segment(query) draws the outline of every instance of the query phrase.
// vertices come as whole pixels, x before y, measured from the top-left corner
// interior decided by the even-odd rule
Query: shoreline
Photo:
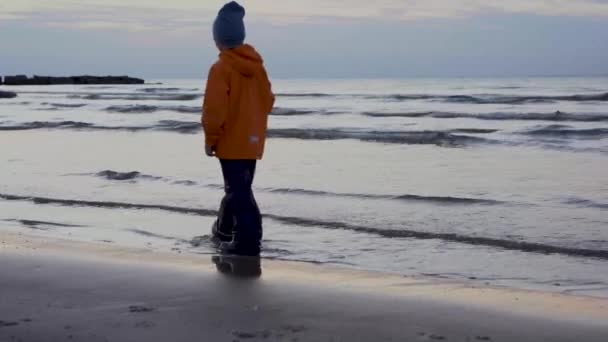
[[[580,308],[593,315],[598,312],[608,320],[608,298],[579,294],[572,294],[550,291],[501,286],[485,285],[478,282],[455,279],[418,276],[401,275],[397,273],[360,269],[335,265],[301,261],[282,260],[262,257],[260,261],[265,267],[262,275],[267,278],[284,280],[299,283],[315,280],[320,285],[333,287],[346,282],[351,290],[378,290],[400,296],[426,295],[458,303],[470,303],[470,293],[480,291],[488,294],[488,298],[477,298],[475,302],[480,305],[504,305],[511,301],[512,308],[521,313],[533,314],[539,309],[534,298],[550,299],[564,302],[551,308],[551,313],[558,319],[561,313],[570,310],[562,310],[570,300],[591,305]],[[216,272],[212,258],[217,254],[205,253],[200,254],[162,251],[155,251],[144,248],[114,245],[103,242],[91,242],[43,236],[32,234],[0,231],[0,254],[17,254],[26,256],[45,255],[51,257],[76,257],[80,260],[99,261],[118,264],[134,264],[147,266],[179,268],[184,271],[201,271]],[[518,299],[513,301],[509,299],[510,295]],[[406,286],[409,291],[402,291]]]
[[[473,285],[459,282],[411,278],[377,272],[359,271],[332,266],[262,259],[261,264],[249,258],[215,258],[211,255],[191,255],[154,252],[147,250],[55,239],[3,232],[0,236],[0,286],[3,290],[0,297],[0,338],[13,336],[28,341],[42,341],[41,336],[54,336],[55,340],[96,340],[162,341],[168,339],[187,342],[196,336],[213,336],[218,341],[294,340],[303,341],[329,340],[337,336],[345,340],[380,341],[396,338],[417,340],[508,341],[568,340],[603,341],[608,334],[608,299]],[[170,336],[152,334],[163,326],[168,329],[182,329]],[[245,292],[229,292],[232,286]]]

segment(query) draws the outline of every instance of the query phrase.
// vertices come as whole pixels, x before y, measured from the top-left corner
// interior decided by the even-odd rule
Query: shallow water
[[[427,80],[276,80],[277,105],[271,118],[267,153],[256,178],[256,196],[265,215],[265,257],[335,264],[367,269],[478,281],[490,284],[608,296],[608,78],[576,79]],[[213,253],[207,235],[221,196],[221,181],[218,162],[203,156],[199,117],[203,81],[164,80],[162,85],[128,86],[82,86],[2,87],[19,93],[17,98],[0,100],[0,220],[0,229],[58,237],[188,253]]]

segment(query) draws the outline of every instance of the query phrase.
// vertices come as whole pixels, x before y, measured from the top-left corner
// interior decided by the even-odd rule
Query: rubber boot
[[[232,241],[228,242],[222,242],[219,247],[221,253],[230,255],[251,256],[260,256],[261,244],[263,233],[262,221],[261,216],[256,206],[249,213],[245,215],[241,215],[242,222],[237,221],[234,230],[234,235]]]
[[[218,220],[216,220],[213,225],[211,231],[211,241],[215,244],[219,245],[223,242],[229,242],[233,240],[233,235],[231,231],[229,235],[229,233],[220,231],[218,227]]]

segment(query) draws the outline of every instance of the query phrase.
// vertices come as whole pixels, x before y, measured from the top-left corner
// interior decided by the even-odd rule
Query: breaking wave
[[[201,114],[201,106],[164,106],[142,105],[118,105],[105,108],[105,111],[115,113],[152,113],[160,111],[168,111],[182,113]]]
[[[406,201],[429,202],[437,204],[450,205],[475,204],[483,204],[487,205],[504,203],[504,202],[488,199],[468,198],[445,196],[425,196],[408,194],[404,195],[363,194],[353,193],[341,193],[322,191],[300,189],[284,188],[264,188],[263,190],[271,193],[290,194],[313,196],[336,197],[356,198],[367,199],[376,199],[397,200]]]
[[[28,122],[11,125],[0,125],[0,131],[22,131],[26,130],[49,129],[82,129],[95,127],[95,125],[90,123],[83,122],[69,121],[48,122],[42,121],[36,121],[32,122]]]
[[[197,91],[200,89],[194,88],[188,88],[168,87],[151,87],[149,88],[145,88],[137,89],[137,91],[147,93],[158,93],[169,92],[190,91]]]
[[[320,112],[313,110],[299,109],[285,108],[281,108],[277,107],[272,110],[271,115],[280,116],[293,116],[304,115],[317,114]]]
[[[479,114],[465,113],[439,112],[421,112],[399,113],[365,112],[363,115],[371,117],[393,117],[416,118],[425,117],[450,119],[463,118],[469,118],[483,120],[491,120],[502,121],[513,120],[536,121],[564,121],[587,122],[595,122],[608,121],[608,113],[566,113],[559,111],[552,113],[483,113]]]
[[[147,179],[158,180],[163,178],[159,177],[148,175],[143,174],[137,171],[125,172],[120,172],[109,170],[105,170],[94,174],[98,177],[110,180],[124,181],[125,180],[134,180],[139,178],[143,179]]]
[[[543,127],[523,132],[521,134],[533,136],[564,138],[585,139],[597,139],[608,138],[608,128],[575,129],[570,126],[560,125],[551,125],[549,126]]]
[[[460,135],[442,131],[351,131],[332,129],[297,129],[277,129],[269,130],[268,136],[274,138],[285,138],[309,140],[334,140],[355,139],[370,142],[408,144],[428,144],[453,147],[476,143],[492,143],[493,141],[486,139],[472,136]]]
[[[552,96],[546,96],[534,95],[528,96],[487,94],[479,95],[430,95],[426,94],[414,95],[399,95],[401,94],[390,95],[366,96],[370,99],[380,99],[397,101],[420,100],[424,100],[440,102],[453,103],[480,104],[506,104],[515,105],[535,103],[551,103],[559,101],[585,102],[596,101],[608,101],[608,93],[595,94]]]
[[[59,121],[55,122],[37,121],[8,125],[4,124],[0,125],[0,131],[19,131],[45,129],[62,129],[85,130],[116,131],[141,132],[142,131],[167,131],[185,134],[192,134],[201,131],[201,124],[197,122],[190,122],[167,120],[163,120],[154,125],[138,126],[107,126],[84,122],[70,121]]]
[[[44,230],[48,230],[44,227],[50,227],[71,228],[81,228],[86,226],[60,223],[44,221],[33,220],[21,219],[5,219],[1,221],[10,222],[15,222],[33,229]]]
[[[55,108],[81,108],[87,106],[87,104],[73,104],[55,103],[48,103],[44,102],[46,103],[41,103],[41,105],[48,105]]]
[[[176,238],[174,237],[163,235],[154,233],[140,229],[126,229],[125,231],[131,232],[141,236],[155,238],[164,240],[179,241],[187,243],[191,242],[186,240]]]
[[[423,100],[437,102],[479,104],[509,104],[514,105],[536,103],[550,103],[559,101],[576,102],[608,101],[608,93],[584,94],[562,95],[553,96],[541,95],[513,95],[491,94],[478,94],[472,95],[468,94],[456,95],[424,94],[380,94],[376,95],[368,94],[340,94],[318,93],[278,93],[277,97],[297,97],[310,98],[333,97],[349,97],[381,100],[396,101],[402,101]],[[512,88],[500,88],[503,89],[517,89],[517,86]]]
[[[66,96],[72,99],[95,100],[118,100],[141,101],[153,100],[158,101],[188,101],[195,100],[201,97],[201,94],[132,94],[85,94],[87,95],[79,94],[74,94]]]
[[[508,239],[451,233],[430,232],[402,229],[398,230],[349,224],[344,222],[328,221],[297,217],[266,214],[265,218],[293,226],[310,227],[334,230],[344,230],[390,238],[403,238],[427,240],[433,239],[465,244],[526,252],[546,254],[557,254],[576,257],[588,257],[602,259],[608,259],[608,250],[597,249],[575,248],[554,245],[542,243],[512,240]],[[11,201],[27,201],[42,205],[57,205],[73,207],[90,207],[110,209],[160,210],[177,213],[207,216],[216,216],[217,212],[213,210],[153,204],[144,204],[98,201],[74,200],[4,194],[0,194],[0,199]]]
[[[279,94],[275,94],[275,96],[280,97],[293,97],[297,98],[302,97],[310,97],[314,98],[327,97],[334,97],[341,96],[336,94],[316,93],[277,93]]]
[[[141,91],[137,92],[93,92],[71,91],[20,91],[19,93],[27,94],[46,95],[63,95],[71,99],[96,100],[122,100],[143,101],[147,100],[168,101],[186,101],[195,100],[202,97],[202,93],[188,93],[172,92],[168,93],[148,91],[150,92]]]
[[[550,103],[562,101],[567,102],[603,102],[608,101],[608,93],[579,94],[565,95],[519,95],[497,94],[463,94],[453,95],[431,94],[338,94],[307,92],[295,93],[277,93],[276,97],[295,98],[316,98],[339,97],[347,97],[393,101],[400,101],[423,100],[435,102],[479,104],[507,104],[514,105],[536,103]],[[97,92],[35,91],[22,91],[18,93],[31,94],[38,94],[65,95],[76,98],[83,98],[92,100],[113,99],[136,100],[193,100],[201,97],[203,93],[183,93],[187,92],[198,92],[197,88],[172,88],[152,87],[139,89],[134,93],[106,92]]]
[[[202,106],[167,106],[145,105],[116,105],[105,108],[105,111],[113,113],[123,113],[127,114],[132,113],[153,113],[161,111],[165,111],[192,114],[202,114]],[[270,115],[279,116],[295,116],[317,114],[338,114],[341,112],[336,112],[321,110],[295,109],[291,108],[277,108],[279,107],[273,109]]]
[[[591,208],[608,209],[608,203],[603,203],[587,199],[579,198],[570,198],[563,202],[566,204],[575,205],[583,207]]]
[[[411,202],[427,202],[436,204],[447,205],[479,204],[483,205],[504,204],[505,202],[489,199],[446,196],[428,196],[408,194],[402,195],[374,194],[350,193],[344,193],[324,191],[293,188],[256,188],[256,191],[281,194],[290,194],[308,196],[333,197],[346,198],[373,199],[395,200]],[[145,174],[138,171],[121,172],[112,170],[105,170],[94,174],[82,174],[85,175],[91,175],[113,181],[137,180],[137,179],[161,181],[178,185],[191,186],[204,186],[208,188],[221,189],[224,187],[218,184],[203,184],[195,181],[187,180],[172,180],[167,178]]]
[[[336,140],[353,139],[370,142],[401,144],[428,144],[449,147],[456,147],[479,143],[498,143],[496,141],[478,137],[456,134],[446,131],[352,131],[332,129],[297,129],[270,129],[267,134],[269,138],[281,138],[311,140]],[[175,132],[183,134],[192,134],[200,132],[202,128],[199,122],[169,120],[160,120],[156,124],[145,126],[106,126],[83,122],[70,121],[48,122],[29,122],[11,125],[0,125],[0,131],[13,131],[43,129],[63,129],[121,131],[137,132],[144,131],[162,131]],[[478,133],[486,133],[490,131],[471,129]]]

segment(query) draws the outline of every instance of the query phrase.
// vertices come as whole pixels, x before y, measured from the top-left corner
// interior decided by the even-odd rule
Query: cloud
[[[197,6],[194,1],[178,0],[171,2],[151,0],[126,0],[122,1],[110,0],[85,0],[81,1],[57,0],[40,4],[39,0],[1,0],[6,2],[0,3],[0,22],[15,21],[25,22],[34,26],[45,26],[75,29],[116,29],[132,31],[174,31],[199,29],[203,26],[209,26],[213,17],[212,7],[205,0],[206,6]]]
[[[240,0],[248,8],[248,20],[282,24],[312,22],[325,19],[345,20],[378,19],[394,21],[410,21],[441,18],[467,18],[492,13],[534,14],[549,16],[608,16],[608,1],[600,0],[394,0],[306,0]],[[0,21],[26,21],[39,25],[61,26],[70,28],[97,29],[156,30],[194,30],[211,22],[217,10],[226,0],[79,0],[58,0],[42,2],[38,0],[2,0],[0,7]]]

